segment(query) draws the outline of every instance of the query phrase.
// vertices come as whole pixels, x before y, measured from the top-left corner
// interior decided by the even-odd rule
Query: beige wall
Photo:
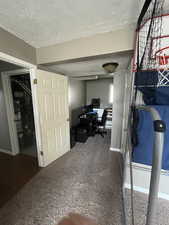
[[[35,64],[36,64],[36,49],[26,43],[22,40],[18,38],[12,34],[8,32],[1,28],[0,29],[0,52],[2,52],[9,55],[23,60],[30,63]]]
[[[86,104],[89,105],[91,104],[91,100],[94,98],[100,98],[100,107],[103,108],[112,107],[111,96],[111,85],[113,85],[113,78],[111,79],[100,79],[96,80],[86,81]]]
[[[54,62],[67,60],[79,58],[84,57],[96,56],[99,55],[112,53],[130,50],[133,50],[134,26],[130,25],[118,30],[107,33],[99,34],[96,35],[91,37],[74,40],[60,44],[57,44],[52,46],[39,48],[36,50],[37,54],[37,63],[40,64],[50,63]]]
[[[0,136],[0,149],[11,151],[11,148],[10,137],[8,123],[6,109],[4,94],[2,87],[2,83],[1,76],[0,74],[0,131],[1,129]]]
[[[0,29],[0,52],[2,52],[34,64],[42,64],[68,60],[86,57],[101,55],[118,52],[125,51],[133,49],[134,26],[129,25],[121,29],[107,33],[99,34],[87,38],[83,38],[74,40],[67,42],[46,47],[36,49],[14,35],[8,32],[1,28]]]
[[[86,90],[85,81],[80,81],[73,79],[69,79],[69,102],[70,118],[70,122],[71,126],[74,126],[79,122],[78,117],[81,112],[82,114],[82,108],[85,104],[86,100]]]
[[[111,143],[111,148],[115,150],[121,150],[122,139],[122,135],[123,129],[122,131],[123,125],[123,121],[124,103],[125,85],[125,76],[127,72],[128,71],[124,71],[122,72],[117,73],[114,75],[113,90],[113,109],[112,124]]]

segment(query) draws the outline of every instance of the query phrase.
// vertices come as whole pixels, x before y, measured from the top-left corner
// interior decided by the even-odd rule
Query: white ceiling
[[[109,62],[118,62],[119,64],[117,71],[121,71],[127,69],[131,60],[132,52],[125,52],[121,53],[118,53],[105,56],[101,56],[93,58],[94,57],[89,57],[88,59],[84,59],[80,61],[74,62],[67,62],[56,65],[49,65],[45,67],[47,68],[58,73],[59,73],[72,77],[88,76],[97,75],[107,75],[107,74],[102,67],[103,64]]]
[[[138,16],[144,0],[76,0],[48,0],[44,1],[40,0],[0,0],[0,26],[19,37],[28,43],[35,47],[39,47],[46,46],[82,37],[85,37],[100,33],[111,31],[122,27],[122,26],[136,22]]]

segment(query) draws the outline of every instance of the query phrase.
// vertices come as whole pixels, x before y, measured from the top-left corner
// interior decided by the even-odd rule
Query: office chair
[[[107,118],[107,112],[108,111],[104,110],[101,121],[98,121],[97,124],[97,132],[96,133],[101,135],[103,138],[105,133],[106,135],[107,133],[107,132],[105,128],[105,126]]]

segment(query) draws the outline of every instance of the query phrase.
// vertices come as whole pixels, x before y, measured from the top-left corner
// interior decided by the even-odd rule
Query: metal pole
[[[149,193],[148,205],[147,210],[146,225],[153,225],[153,218],[156,213],[156,206],[158,197],[158,193],[159,187],[160,177],[162,165],[162,161],[163,147],[164,139],[165,125],[163,121],[161,119],[159,114],[157,110],[149,106],[136,106],[136,108],[140,110],[144,110],[150,112],[154,123],[154,127],[155,135],[154,140],[153,157],[152,166],[151,177]]]

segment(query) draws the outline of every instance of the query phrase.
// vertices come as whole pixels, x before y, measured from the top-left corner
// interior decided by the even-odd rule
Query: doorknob
[[[67,118],[67,122],[71,121],[69,120],[71,119]]]

